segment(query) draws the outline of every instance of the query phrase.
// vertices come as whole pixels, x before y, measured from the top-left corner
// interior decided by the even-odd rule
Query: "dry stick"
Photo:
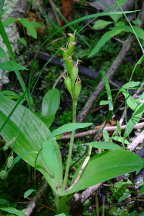
[[[36,206],[36,204],[40,199],[45,191],[48,185],[46,181],[41,187],[34,198],[31,200],[26,208],[26,209],[23,210],[26,215],[29,216],[31,215],[33,211]]]
[[[88,188],[80,194],[81,193],[76,193],[74,196],[75,201],[81,201],[81,203],[86,201],[92,194],[93,193],[103,184],[97,184]]]
[[[134,36],[132,35],[130,35],[126,41],[124,41],[122,48],[119,53],[118,55],[111,66],[107,74],[108,78],[111,79],[114,74],[117,70],[118,68],[122,63],[125,58],[128,51],[129,51],[133,41],[134,41]],[[80,122],[84,121],[84,120],[86,117],[88,113],[95,101],[97,97],[103,89],[104,88],[104,84],[103,81],[100,81],[100,82],[97,87],[96,87],[94,91],[89,98],[82,110],[79,114],[77,120]]]
[[[94,129],[78,133],[75,135],[75,138],[78,138],[87,136],[91,136],[95,134],[95,133],[101,129],[108,131],[113,131],[117,129],[117,126],[111,126],[99,127],[99,126]],[[134,129],[140,129],[144,127],[144,122],[140,122],[142,123],[137,123],[134,127]],[[70,139],[70,135],[65,135],[60,139],[65,140]],[[127,125],[124,125],[120,126],[120,129],[124,129],[128,126]]]
[[[142,133],[138,133],[138,135],[134,138],[132,142],[128,147],[128,148],[130,151],[134,151],[139,144],[142,143],[143,143],[144,139],[144,131],[140,132]]]

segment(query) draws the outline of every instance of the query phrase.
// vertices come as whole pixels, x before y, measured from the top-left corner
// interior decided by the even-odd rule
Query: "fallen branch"
[[[108,131],[115,131],[117,128],[117,126],[104,126],[106,127],[101,126],[97,126],[96,128],[95,126],[95,129],[90,130],[78,133],[75,135],[75,138],[78,138],[88,136],[93,136],[97,132],[102,129]],[[134,129],[140,129],[144,127],[144,122],[140,122],[142,123],[137,123],[134,127]],[[66,140],[70,138],[70,133],[69,135],[65,135],[59,139]],[[128,126],[127,125],[124,125],[120,126],[120,129],[124,129]]]
[[[74,195],[74,199],[76,202],[79,201],[82,203],[85,202],[97,189],[103,184],[97,184],[95,185],[90,187],[85,190],[81,193],[77,193]]]
[[[139,133],[138,133],[136,137],[135,136],[133,140],[132,141],[132,142],[128,147],[128,148],[130,151],[134,151],[137,147],[139,144],[143,143],[144,139],[144,131],[143,131]]]

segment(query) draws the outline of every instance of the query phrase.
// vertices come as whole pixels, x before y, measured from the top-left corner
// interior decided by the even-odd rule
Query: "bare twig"
[[[139,144],[143,143],[144,139],[144,131],[143,131],[139,133],[138,133],[136,137],[134,138],[132,142],[128,147],[128,148],[130,151],[134,151]]]
[[[80,201],[81,203],[85,202],[97,189],[103,184],[97,184],[88,188],[84,191],[81,193],[76,193],[74,196],[75,201]]]
[[[28,216],[30,216],[35,208],[36,206],[36,204],[38,201],[42,196],[48,185],[46,181],[41,187],[34,198],[31,200],[26,208],[25,210],[24,208],[24,213]]]
[[[108,126],[102,127],[104,126],[100,127],[99,126],[94,129],[78,133],[75,135],[75,138],[78,138],[87,136],[91,136],[95,134],[96,134],[96,132],[102,129],[108,131],[115,131],[117,128],[117,126]],[[134,129],[139,129],[144,127],[144,122],[143,122],[136,124],[134,127]],[[65,140],[70,138],[70,135],[65,135],[60,139]],[[121,128],[119,129],[124,129],[128,126],[125,125],[123,125],[119,127]]]

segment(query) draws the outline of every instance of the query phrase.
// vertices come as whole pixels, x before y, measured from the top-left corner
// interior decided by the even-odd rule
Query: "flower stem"
[[[63,188],[64,190],[67,186],[68,180],[69,171],[71,163],[72,157],[73,144],[74,144],[75,131],[73,131],[71,135],[69,146],[68,155],[67,159],[66,166],[65,174],[63,184]],[[77,101],[73,100],[72,105],[72,109],[73,117],[72,122],[75,123],[76,121],[76,115]]]

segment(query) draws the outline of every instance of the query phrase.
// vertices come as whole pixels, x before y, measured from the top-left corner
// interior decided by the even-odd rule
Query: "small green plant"
[[[14,101],[1,93],[0,96],[0,134],[8,144],[12,139],[13,141],[9,147],[27,163],[42,173],[52,190],[55,198],[56,213],[69,213],[70,209],[69,201],[74,193],[96,184],[101,183],[107,180],[123,174],[135,171],[139,172],[143,167],[143,160],[137,155],[131,152],[125,150],[111,141],[85,143],[88,147],[88,152],[71,179],[70,170],[73,161],[72,154],[74,144],[75,130],[91,126],[91,123],[76,123],[76,110],[79,96],[81,89],[81,82],[79,77],[77,64],[75,64],[72,57],[74,53],[75,43],[75,35],[70,34],[67,46],[63,51],[65,70],[64,82],[66,87],[72,98],[72,123],[67,123],[56,129],[51,131],[50,127],[54,121],[56,113],[58,109],[60,100],[60,94],[58,89],[50,89],[43,99],[41,113],[37,115],[21,104],[23,100]],[[63,166],[60,148],[57,142],[57,137],[66,132],[72,132],[69,144],[68,154],[66,162],[66,168]],[[96,148],[106,150],[99,154],[91,157],[91,148]],[[17,215],[24,215],[11,208],[7,209],[6,208],[0,209]],[[110,91],[109,86],[106,79],[107,89]],[[112,101],[110,97],[109,102],[111,106]]]

